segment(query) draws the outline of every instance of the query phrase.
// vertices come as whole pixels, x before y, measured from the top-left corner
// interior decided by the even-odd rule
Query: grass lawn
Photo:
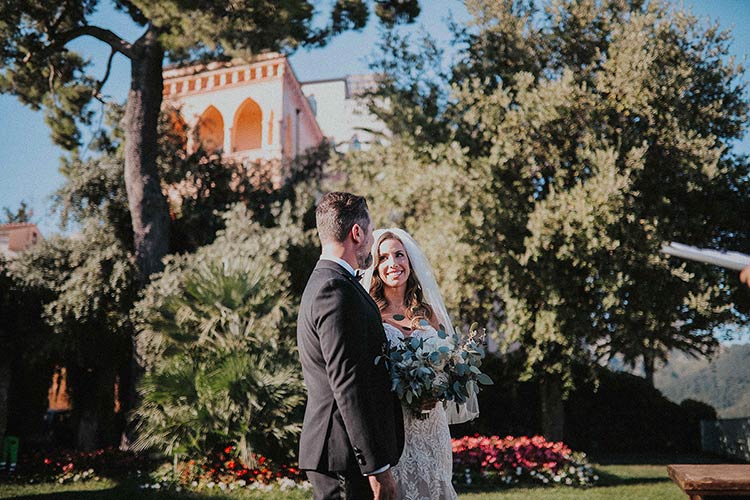
[[[574,500],[607,500],[611,499],[656,500],[684,500],[688,498],[668,479],[665,466],[670,463],[704,463],[714,461],[705,457],[628,457],[594,460],[601,482],[595,487],[584,489],[565,487],[527,487],[480,489],[459,489],[460,500]],[[193,498],[204,500],[227,500],[231,499],[254,500],[309,500],[313,495],[309,492],[283,492],[267,493],[247,491],[227,493],[207,493],[194,494],[148,491],[141,490],[134,484],[105,480],[62,486],[54,484],[26,485],[0,484],[0,499],[12,498],[30,500],[133,500],[137,499],[170,500]]]

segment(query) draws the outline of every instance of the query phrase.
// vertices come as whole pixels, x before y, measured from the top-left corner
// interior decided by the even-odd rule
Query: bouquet
[[[429,412],[423,412],[421,408],[423,401],[451,401],[459,404],[464,403],[472,396],[478,394],[481,385],[492,385],[492,379],[479,369],[485,356],[484,343],[484,334],[478,334],[477,324],[473,324],[468,335],[462,338],[458,333],[448,336],[441,324],[436,336],[427,338],[408,337],[396,345],[389,345],[384,354],[375,359],[376,364],[385,360],[392,382],[392,390],[397,394],[403,405],[419,418],[426,418]],[[427,322],[423,319],[420,326],[428,326]]]

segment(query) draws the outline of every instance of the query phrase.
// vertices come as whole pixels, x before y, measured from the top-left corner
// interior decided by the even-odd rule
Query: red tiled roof
[[[3,223],[5,224],[0,224],[0,230],[7,229],[14,229],[18,228],[31,227],[36,225],[33,223]]]

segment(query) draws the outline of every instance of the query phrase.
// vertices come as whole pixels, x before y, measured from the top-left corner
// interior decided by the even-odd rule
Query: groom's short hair
[[[365,231],[369,222],[369,215],[366,198],[345,192],[329,192],[322,197],[316,209],[316,225],[321,242],[343,242],[354,225],[359,224]]]

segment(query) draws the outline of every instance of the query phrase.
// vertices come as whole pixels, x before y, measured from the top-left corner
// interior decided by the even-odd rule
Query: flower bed
[[[474,435],[452,440],[454,483],[466,485],[477,483],[503,484],[510,485],[521,483],[542,484],[561,484],[575,486],[586,486],[594,484],[598,479],[592,468],[586,461],[585,453],[575,453],[562,442],[550,442],[539,436],[506,437]]]
[[[198,490],[208,489],[233,490],[240,488],[267,490],[278,488],[282,490],[299,489],[310,489],[310,482],[304,481],[297,468],[283,464],[278,466],[264,456],[252,455],[253,466],[244,465],[235,458],[234,447],[230,446],[204,459],[198,460],[177,461],[171,464],[164,464],[151,474],[148,482],[142,485],[143,488],[158,489],[173,489],[179,492],[183,489]]]
[[[233,456],[234,448],[228,447],[202,460],[186,460],[167,463],[144,454],[120,451],[115,448],[107,448],[88,453],[71,450],[41,451],[20,455],[16,472],[9,477],[13,482],[26,483],[55,483],[63,484],[108,478],[132,478],[140,483],[143,489],[202,490],[233,490],[241,488],[266,491],[277,489],[284,491],[295,489],[307,489],[311,487],[297,468],[282,464],[278,466],[263,456],[253,456],[254,466],[250,467],[242,464]]]
[[[81,452],[74,450],[37,451],[20,455],[17,471],[10,477],[20,482],[57,482],[61,484],[97,479],[103,477],[125,477],[134,475],[141,471],[151,470],[155,465],[155,461],[146,456],[120,451],[115,448],[110,447],[90,452]]]

